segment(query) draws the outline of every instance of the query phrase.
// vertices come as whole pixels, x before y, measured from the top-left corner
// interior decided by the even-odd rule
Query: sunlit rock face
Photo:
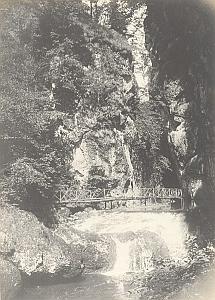
[[[71,169],[75,174],[75,178],[81,186],[104,188],[115,190],[122,193],[126,181],[133,176],[134,168],[131,160],[130,145],[126,139],[130,134],[131,138],[135,133],[135,127],[133,121],[129,117],[123,120],[125,126],[123,131],[117,129],[113,130],[104,129],[90,133],[84,137],[79,147],[74,150],[73,158],[71,164],[72,168]]]
[[[99,146],[95,139],[92,139],[88,135],[82,142],[79,148],[75,149],[72,164],[72,166],[76,172],[76,176],[79,181],[83,184],[87,182],[89,175],[90,171],[94,166],[97,167],[101,166],[104,171],[105,176],[112,176],[112,169],[115,164],[115,148],[109,144],[105,152],[102,153],[102,149]],[[100,138],[99,133],[95,133],[94,138],[96,138],[96,136],[101,139],[105,138],[104,134],[100,133]]]
[[[116,164],[117,156],[116,150],[117,146],[117,142],[115,136],[113,132],[109,130],[100,130],[100,131],[89,134],[84,138],[79,148],[75,149],[73,158],[72,165],[77,174],[77,178],[82,182],[82,184],[86,183],[89,177],[90,170],[94,167],[100,167],[104,170],[104,175],[108,177],[114,176],[114,168]],[[123,154],[119,143],[119,155]]]
[[[113,129],[97,129],[85,135],[80,145],[74,149],[71,159],[71,170],[75,175],[75,181],[78,182],[78,186],[99,187],[103,187],[112,189],[118,193],[122,193],[128,181],[132,182],[133,190],[137,193],[142,184],[141,180],[135,177],[136,170],[134,164],[133,158],[134,154],[133,143],[138,134],[135,122],[135,104],[129,100],[129,107],[127,103],[130,96],[134,94],[138,103],[149,102],[149,96],[150,74],[152,65],[148,51],[146,47],[146,36],[144,23],[147,7],[143,5],[133,11],[126,30],[125,40],[131,47],[131,61],[129,60],[131,74],[124,76],[122,83],[123,88],[120,101],[122,106],[126,108],[126,112],[121,109],[119,110],[118,125],[112,124]],[[95,168],[102,170],[103,174],[104,180],[108,179],[110,184],[91,184],[94,176],[101,176],[101,174],[96,173]],[[100,12],[99,23],[108,28],[110,21],[110,16],[106,14],[104,6]],[[102,53],[96,55],[96,64],[98,68],[102,65]],[[120,11],[131,9],[122,0]],[[98,1],[97,5],[101,8],[105,1]],[[138,166],[138,161],[135,162]]]

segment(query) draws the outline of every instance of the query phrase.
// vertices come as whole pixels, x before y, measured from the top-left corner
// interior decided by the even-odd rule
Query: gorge
[[[214,119],[214,9],[211,3],[198,0],[114,0],[104,1],[76,0],[2,1],[0,11],[2,21],[0,29],[0,97],[1,152],[0,159],[0,265],[9,272],[0,273],[0,279],[6,282],[2,298],[11,299],[11,284],[16,288],[25,283],[20,299],[28,300],[41,299],[47,300],[88,299],[149,299],[157,300],[168,299],[177,300],[178,293],[182,291],[182,297],[189,299],[189,293],[186,289],[202,276],[206,270],[213,272],[215,192]],[[57,194],[71,187],[75,190],[110,190],[112,195],[137,194],[145,187],[178,188],[183,190],[185,208],[184,212],[144,212],[138,206],[136,212],[120,208],[109,211],[93,209],[86,205],[79,207],[59,209]],[[190,211],[190,202],[196,203]]]

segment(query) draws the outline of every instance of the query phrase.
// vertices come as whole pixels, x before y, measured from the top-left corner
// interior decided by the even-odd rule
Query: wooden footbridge
[[[69,208],[74,207],[82,206],[86,206],[95,207],[99,209],[111,209],[122,206],[127,207],[135,206],[150,207],[151,210],[155,210],[159,207],[159,211],[166,210],[184,210],[184,203],[182,190],[178,188],[142,188],[138,190],[138,193],[133,191],[124,193],[108,189],[92,189],[88,190],[84,189],[80,189],[76,190],[72,188],[69,188],[62,190],[56,195],[57,199],[58,206],[65,206]]]

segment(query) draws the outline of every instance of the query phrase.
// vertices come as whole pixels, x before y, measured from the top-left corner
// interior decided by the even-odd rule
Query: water
[[[153,269],[152,252],[146,247],[141,239],[133,237],[133,240],[120,241],[119,238],[115,237],[114,240],[116,247],[116,252],[115,263],[113,267],[110,271],[104,273],[106,274],[115,277],[123,276],[124,274],[140,272],[147,272]]]
[[[138,299],[130,297],[129,290],[129,280],[126,278],[132,278],[132,274],[139,271],[143,274],[153,269],[153,257],[161,256],[175,258],[177,259],[186,255],[185,241],[187,232],[187,228],[182,214],[160,213],[145,213],[111,212],[91,211],[86,218],[76,220],[72,225],[79,230],[90,232],[94,232],[108,235],[112,238],[115,244],[115,262],[111,270],[107,271],[101,271],[100,274],[86,274],[71,283],[46,286],[34,287],[26,289],[20,300],[83,300],[87,299],[102,300],[121,300]]]
[[[77,221],[74,225],[74,227],[79,230],[110,235],[116,238],[124,239],[124,242],[134,239],[134,234],[143,234],[142,245],[144,242],[144,238],[150,241],[149,233],[153,234],[155,239],[160,239],[167,247],[171,258],[179,259],[180,258],[186,256],[187,252],[185,242],[188,232],[188,228],[183,214],[165,212],[161,213],[125,212],[119,212],[117,211],[108,213],[106,212],[100,212],[94,211],[88,219]]]
[[[115,263],[112,270],[106,273],[107,274],[114,276],[122,275],[127,273],[130,269],[130,265],[129,263],[130,261],[131,241],[129,241],[126,243],[124,243],[120,241],[117,239],[115,239],[116,249],[116,258]]]
[[[112,277],[99,274],[89,274],[78,279],[74,282],[67,284],[63,284],[48,286],[43,286],[30,288],[26,289],[22,295],[19,300],[132,300],[129,296],[128,290],[125,284],[120,280],[113,279]]]

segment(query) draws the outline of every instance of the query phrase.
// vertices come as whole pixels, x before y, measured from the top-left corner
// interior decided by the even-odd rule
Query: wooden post
[[[156,203],[156,199],[157,199],[155,191],[155,188],[153,188],[153,204]]]
[[[107,202],[105,200],[104,202],[105,206],[105,211],[107,207]]]
[[[93,4],[91,0],[90,2],[90,13],[91,19],[93,16]]]
[[[113,201],[111,201],[111,210],[113,207]]]
[[[181,209],[184,210],[184,200],[181,196],[181,200],[180,198],[181,202]]]

